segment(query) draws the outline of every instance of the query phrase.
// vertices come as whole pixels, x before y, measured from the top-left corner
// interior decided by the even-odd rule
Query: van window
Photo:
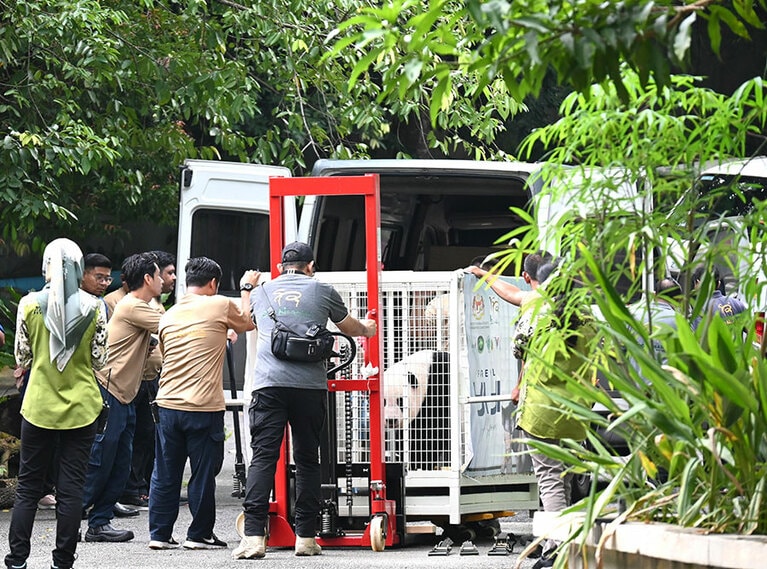
[[[384,270],[416,270],[421,271],[452,270],[467,266],[473,259],[504,248],[504,244],[494,244],[502,236],[524,222],[509,210],[510,206],[524,208],[529,205],[529,195],[524,179],[509,177],[486,177],[468,174],[393,175],[385,171],[381,176],[381,247]],[[365,269],[365,234],[364,199],[360,196],[325,196],[315,213],[314,230],[310,240],[315,246],[318,271],[357,271]]]
[[[239,294],[239,280],[245,270],[252,269],[269,271],[269,220],[267,214],[205,209],[194,211],[192,220],[191,257],[206,256],[216,261],[221,265],[223,273],[219,291],[223,293],[231,292]]]
[[[699,200],[696,210],[701,213],[705,213],[708,219],[712,219],[722,216],[730,217],[747,215],[753,208],[754,200],[767,200],[767,179],[763,178],[717,174],[705,174],[700,177],[697,188]]]

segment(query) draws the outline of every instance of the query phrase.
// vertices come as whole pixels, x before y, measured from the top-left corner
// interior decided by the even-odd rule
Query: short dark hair
[[[152,253],[139,253],[126,258],[122,265],[122,275],[123,281],[128,287],[129,291],[134,291],[140,289],[144,282],[144,276],[148,274],[154,276],[156,270],[159,270],[156,258]]]
[[[553,263],[549,262],[545,262],[539,266],[536,272],[536,279],[539,283],[543,283],[550,275],[554,271],[557,266]]]
[[[529,276],[532,280],[541,281],[537,274],[540,266],[552,260],[552,255],[546,251],[540,250],[526,256],[523,262],[523,269]]]
[[[216,279],[220,283],[222,275],[222,270],[219,264],[215,261],[207,257],[202,256],[189,259],[185,266],[186,282],[186,286],[204,286],[209,283],[212,279]]]
[[[163,251],[159,250],[149,251],[157,257],[157,263],[161,271],[167,266],[176,264],[176,258],[173,254]]]
[[[100,253],[87,253],[83,258],[84,269],[86,270],[95,268],[97,267],[111,269],[112,267],[112,263],[110,259],[104,255]]]
[[[707,267],[704,265],[698,265],[694,270],[692,274],[692,281],[693,287],[697,282],[702,281],[707,271]],[[714,289],[720,289],[721,283],[721,273],[716,265],[712,265],[708,271],[714,280]]]

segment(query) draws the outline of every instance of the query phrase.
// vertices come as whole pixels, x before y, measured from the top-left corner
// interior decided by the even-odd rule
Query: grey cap
[[[286,263],[301,262],[308,263],[314,260],[314,255],[312,250],[306,243],[300,242],[294,242],[285,246],[282,251],[282,263]]]

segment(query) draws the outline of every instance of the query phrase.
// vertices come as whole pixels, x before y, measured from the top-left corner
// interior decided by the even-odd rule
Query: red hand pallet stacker
[[[399,501],[387,498],[387,467],[385,460],[383,377],[381,366],[383,335],[379,327],[379,334],[363,343],[365,368],[374,371],[366,378],[328,379],[328,389],[331,394],[338,392],[366,392],[369,402],[369,437],[370,459],[368,474],[369,480],[369,521],[363,529],[352,531],[337,530],[331,533],[321,532],[317,540],[320,545],[346,547],[360,546],[382,551],[387,546],[401,545],[404,541],[404,482],[398,482],[396,491]],[[363,196],[365,203],[365,223],[367,270],[367,317],[380,321],[381,296],[380,281],[381,273],[380,228],[380,191],[378,174],[362,176],[297,178],[270,178],[270,250],[272,277],[278,276],[276,270],[284,243],[284,223],[283,198],[297,196]],[[275,476],[274,499],[270,504],[268,546],[293,547],[296,537],[290,521],[289,437],[285,435]]]

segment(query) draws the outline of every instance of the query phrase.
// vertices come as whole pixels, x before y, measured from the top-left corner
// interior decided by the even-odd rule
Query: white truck
[[[762,314],[762,320],[757,323],[761,328],[767,301],[767,270],[763,236],[763,219],[757,213],[757,203],[767,200],[767,156],[758,156],[747,159],[730,160],[708,165],[698,178],[691,192],[683,196],[674,206],[686,216],[692,215],[693,237],[688,241],[672,243],[672,272],[683,273],[682,268],[691,260],[701,260],[706,254],[711,255],[720,270],[726,294],[737,294],[756,312]],[[680,282],[687,280],[680,274]]]

